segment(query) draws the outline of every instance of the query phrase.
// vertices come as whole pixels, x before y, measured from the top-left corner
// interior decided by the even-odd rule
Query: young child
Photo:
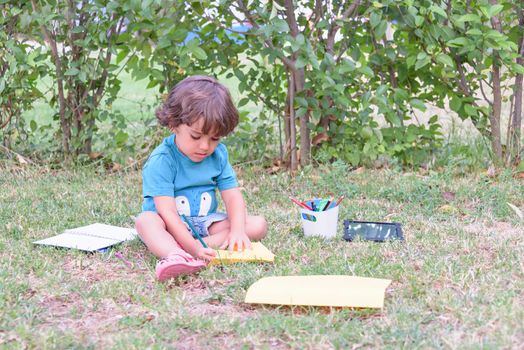
[[[235,173],[228,160],[228,153],[225,146],[219,142],[220,138],[231,133],[238,123],[239,117],[228,90],[214,78],[203,76],[192,76],[181,81],[171,90],[166,101],[155,113],[161,125],[169,128],[174,133],[165,139],[152,153],[143,168],[143,198],[142,212],[136,220],[137,232],[150,251],[161,259],[156,265],[156,276],[160,281],[183,274],[193,273],[205,267],[208,261],[216,257],[213,248],[225,248],[241,250],[252,247],[250,241],[263,239],[268,231],[264,217],[247,215],[245,203],[237,182]],[[180,216],[185,215],[210,248],[204,248]],[[220,192],[227,214],[216,212],[217,207],[216,188]]]

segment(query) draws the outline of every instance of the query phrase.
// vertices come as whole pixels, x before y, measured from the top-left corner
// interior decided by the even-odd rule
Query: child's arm
[[[154,202],[159,215],[160,215],[166,226],[166,230],[174,237],[177,242],[184,250],[192,255],[196,258],[206,260],[212,260],[215,256],[215,251],[209,248],[205,248],[198,242],[192,236],[178,214],[174,197],[164,196],[154,197]]]
[[[224,202],[230,223],[230,232],[228,237],[222,245],[221,248],[229,247],[229,250],[233,250],[236,246],[239,251],[252,248],[250,241],[245,231],[246,219],[246,207],[240,188],[236,187],[222,191],[221,190],[221,195]]]

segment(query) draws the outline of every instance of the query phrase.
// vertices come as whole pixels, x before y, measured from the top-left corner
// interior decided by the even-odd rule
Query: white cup
[[[338,217],[339,207],[335,206],[324,211],[313,211],[301,208],[300,211],[302,224],[305,236],[318,236],[326,238],[331,238],[335,237],[337,233]],[[306,203],[310,206],[311,201]]]

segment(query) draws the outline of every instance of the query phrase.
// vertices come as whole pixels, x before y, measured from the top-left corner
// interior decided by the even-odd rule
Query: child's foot
[[[160,282],[161,281],[181,275],[194,273],[200,270],[206,266],[206,262],[196,259],[188,253],[181,249],[171,253],[168,257],[167,257],[159,261],[156,266],[156,276]]]

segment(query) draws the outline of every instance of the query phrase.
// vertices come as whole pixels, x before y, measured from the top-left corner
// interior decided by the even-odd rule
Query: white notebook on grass
[[[120,243],[126,241],[135,239],[137,236],[136,230],[132,229],[98,223],[90,225],[66,230],[61,234],[41,240],[33,242],[35,244],[47,245],[51,246],[77,249],[91,252],[109,247]]]

